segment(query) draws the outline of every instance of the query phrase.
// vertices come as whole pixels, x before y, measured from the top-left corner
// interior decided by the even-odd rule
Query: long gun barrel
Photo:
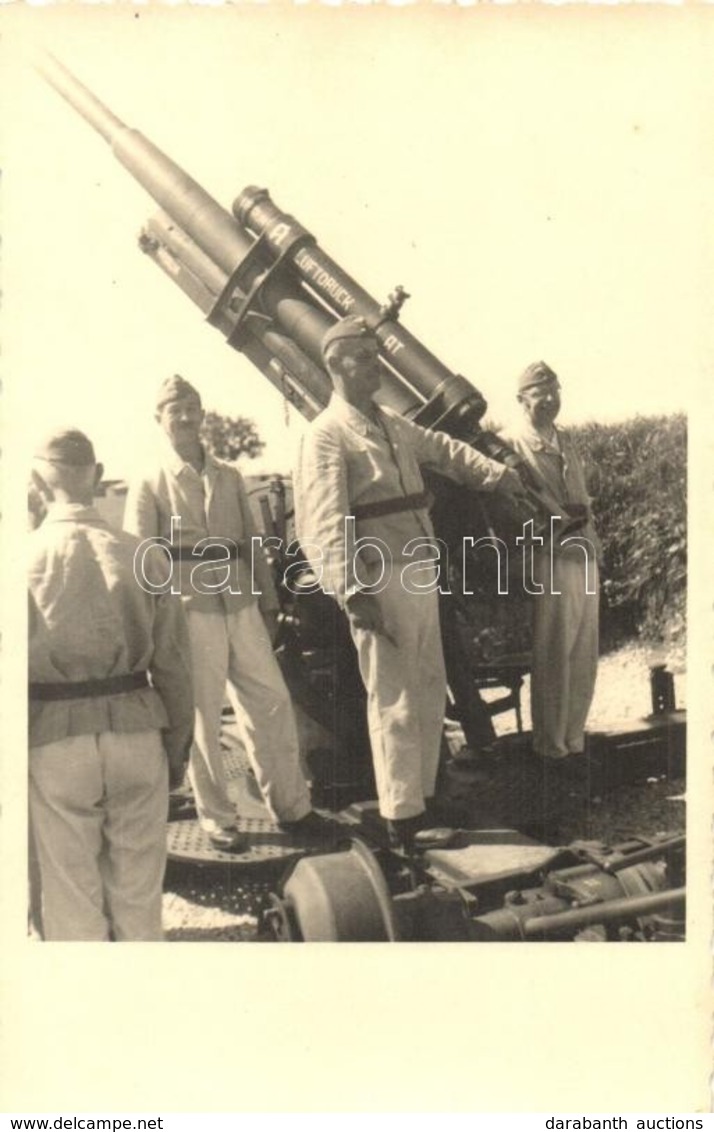
[[[488,405],[479,391],[464,377],[450,371],[396,319],[405,296],[400,288],[383,307],[329,257],[300,223],[276,207],[266,190],[248,186],[236,199],[231,214],[159,148],[113,113],[58,60],[47,54],[38,65],[39,72],[107,142],[116,158],[159,204],[161,212],[147,223],[139,238],[140,246],[201,309],[209,323],[219,329],[232,347],[244,353],[297,409],[310,420],[327,405],[332,387],[322,362],[321,342],[332,321],[348,313],[367,317],[378,335],[383,378],[380,399],[402,415],[470,442],[484,453],[518,468],[534,512],[547,522],[558,505],[543,496],[516,455],[479,423]]]
[[[313,417],[329,400],[330,384],[322,366],[320,345],[325,332],[335,319],[347,313],[364,315],[374,323],[381,345],[384,400],[392,407],[426,425],[446,429],[467,418],[473,428],[487,407],[483,397],[466,379],[451,372],[373,298],[318,247],[314,238],[292,217],[276,208],[266,191],[249,187],[237,197],[233,216],[181,168],[138,131],[126,125],[53,56],[46,56],[39,64],[40,73],[109,144],[116,158],[159,204],[163,212],[146,226],[140,238],[141,247],[178,283],[235,347],[245,352],[306,416]]]

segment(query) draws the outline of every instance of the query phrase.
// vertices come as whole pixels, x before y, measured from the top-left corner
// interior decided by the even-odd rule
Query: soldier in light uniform
[[[130,484],[124,519],[125,528],[144,539],[159,537],[169,543],[175,560],[172,578],[186,609],[193,662],[196,709],[195,734],[188,775],[195,795],[199,821],[215,847],[236,853],[248,849],[249,839],[236,828],[236,806],[230,798],[220,742],[221,713],[227,684],[243,743],[270,814],[299,842],[322,842],[334,834],[311,808],[309,788],[300,766],[298,734],[290,697],[271,647],[279,601],[262,549],[252,543],[257,534],[241,475],[233,465],[215,459],[203,448],[199,436],[204,413],[198,391],[185,379],[176,374],[161,383],[155,414],[163,433],[163,452],[156,466]]]
[[[335,388],[329,405],[312,423],[304,437],[294,472],[297,536],[325,592],[331,594],[347,614],[368,698],[368,718],[380,812],[387,820],[392,844],[409,849],[429,823],[425,804],[434,796],[446,695],[446,683],[438,617],[436,549],[420,467],[424,464],[476,490],[521,493],[518,474],[441,433],[429,431],[380,407],[373,399],[380,386],[377,337],[362,318],[348,317],[335,324],[323,338],[323,357]],[[350,537],[352,518],[358,546]]]
[[[192,694],[187,628],[179,600],[169,594],[151,595],[140,584],[133,569],[138,540],[108,527],[92,505],[94,489],[102,474],[89,439],[75,428],[52,433],[35,451],[33,482],[49,509],[43,523],[30,536],[29,587],[29,799],[31,824],[41,873],[43,932],[47,940],[161,940],[162,883],[165,869],[168,783],[182,780],[192,732]],[[146,559],[146,574],[158,584],[162,575],[159,562]]]
[[[533,656],[531,683],[531,705],[534,753],[561,770],[581,769],[585,738],[585,724],[594,693],[598,660],[599,560],[600,544],[594,528],[582,461],[568,432],[555,423],[561,406],[559,378],[543,361],[531,364],[519,378],[517,398],[524,412],[520,428],[505,438],[528,465],[539,483],[560,507],[553,537],[534,549],[533,580],[541,591],[534,595]],[[567,522],[574,514],[583,516],[578,530],[564,538],[558,535],[561,522]]]

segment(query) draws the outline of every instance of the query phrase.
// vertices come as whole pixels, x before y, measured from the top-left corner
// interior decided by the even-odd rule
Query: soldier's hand
[[[272,645],[275,645],[278,633],[278,610],[271,609],[262,612],[263,620],[265,625]]]
[[[362,630],[371,631],[383,636],[396,646],[397,642],[393,635],[386,629],[381,608],[377,599],[374,595],[358,592],[350,597],[346,604],[346,611],[353,627]]]
[[[169,756],[169,790],[176,789],[182,785],[184,780],[187,763],[187,759],[183,755],[174,757]]]
[[[525,496],[525,489],[523,483],[518,473],[511,468],[505,467],[503,474],[498,484],[497,489],[513,496]]]

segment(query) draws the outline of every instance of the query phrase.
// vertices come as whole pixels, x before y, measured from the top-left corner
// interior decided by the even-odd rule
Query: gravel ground
[[[193,942],[211,941],[234,942],[256,941],[258,937],[258,919],[268,900],[268,894],[272,885],[269,881],[248,881],[237,870],[216,868],[177,866],[170,861],[166,876],[163,913],[166,939],[170,941]]]
[[[648,837],[661,833],[678,834],[685,829],[684,781],[657,778],[598,797],[583,786],[558,785],[546,802],[550,820],[543,824],[543,784],[535,777],[526,757],[495,760],[491,769],[462,773],[457,760],[451,762],[444,793],[453,805],[476,804],[476,812],[499,816],[502,822],[527,831],[549,844],[566,844],[579,838],[615,844],[636,835]],[[233,942],[266,942],[258,934],[259,917],[280,874],[260,874],[220,867],[185,867],[170,862],[165,885],[164,920],[167,940],[178,942],[214,941]],[[660,656],[642,647],[631,645],[601,659],[595,698],[589,721],[591,730],[611,729],[621,722],[643,718],[651,712],[649,665],[665,661],[675,673],[676,707],[685,707],[686,673],[680,656]],[[502,736],[515,728],[513,712],[495,717],[497,732]],[[522,697],[525,725],[529,719],[528,683],[526,679]]]
[[[649,673],[650,665],[664,663],[675,676],[675,696],[677,708],[684,708],[686,703],[686,674],[682,651],[667,653],[637,645],[631,644],[607,656],[602,657],[599,664],[595,694],[588,722],[588,728],[595,731],[606,728],[616,727],[617,723],[646,717],[652,711]],[[527,680],[523,691],[524,719],[530,719],[530,700]]]

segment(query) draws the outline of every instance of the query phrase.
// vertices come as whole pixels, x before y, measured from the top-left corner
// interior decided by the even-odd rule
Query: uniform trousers
[[[368,722],[380,812],[383,817],[394,820],[416,816],[424,811],[425,800],[434,796],[438,767],[446,697],[446,679],[439,624],[437,592],[408,592],[396,569],[385,589],[377,595],[386,628],[396,645],[385,636],[371,631],[352,629],[361,674],[367,693]]]
[[[168,764],[158,730],[135,732],[107,732],[74,736],[29,749],[29,798],[31,822],[41,873],[44,939],[49,940],[117,941],[162,939],[161,912],[162,888],[166,859],[166,824],[168,804]]]
[[[258,606],[254,603],[231,614],[187,610],[194,683],[195,717],[194,741],[189,762],[189,777],[195,796],[199,822],[208,833],[231,827],[235,822],[236,810],[229,797],[224,761],[220,746],[221,714],[228,680],[228,696],[235,711],[240,737],[271,816],[276,820],[294,821],[304,817],[311,809],[309,789],[300,765],[298,734],[291,701]]]
[[[552,585],[550,559],[548,554],[535,555],[533,577],[545,590],[534,598],[533,665],[531,679],[531,708],[534,751],[545,757],[558,758],[583,751],[585,724],[594,693],[598,660],[598,631],[599,589],[597,563],[592,559],[586,572],[585,558],[578,552],[576,556],[554,555]],[[586,581],[595,592],[587,594]]]

